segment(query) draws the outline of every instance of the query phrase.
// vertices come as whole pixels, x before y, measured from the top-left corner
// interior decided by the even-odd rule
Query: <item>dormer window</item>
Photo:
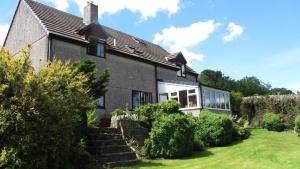
[[[97,37],[91,36],[93,37],[89,37],[89,45],[87,51],[88,54],[103,58],[105,57],[105,42],[100,41],[99,42]]]
[[[183,64],[181,66],[180,64],[180,69],[177,73],[177,76],[182,77],[186,77],[186,66],[187,65]]]

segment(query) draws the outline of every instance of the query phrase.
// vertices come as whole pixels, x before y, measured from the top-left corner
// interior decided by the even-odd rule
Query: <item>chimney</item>
[[[84,7],[84,16],[83,20],[85,24],[90,25],[88,24],[94,23],[98,24],[98,6],[93,3],[93,1],[88,1],[87,4],[88,5]]]

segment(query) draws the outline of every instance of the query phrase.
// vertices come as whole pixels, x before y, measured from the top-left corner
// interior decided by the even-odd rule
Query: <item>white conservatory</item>
[[[231,112],[230,105],[230,95],[229,91],[226,91],[205,86],[199,86],[198,83],[191,83],[181,82],[180,84],[177,82],[158,82],[159,102],[163,102],[167,100],[177,100],[180,105],[180,110],[187,113],[191,113],[195,116],[199,116],[199,111],[203,109],[207,109],[218,112],[224,112],[229,113]]]

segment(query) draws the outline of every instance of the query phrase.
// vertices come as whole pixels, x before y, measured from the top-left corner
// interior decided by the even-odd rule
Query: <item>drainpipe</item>
[[[156,95],[156,101],[158,104],[158,85],[157,72],[157,64],[155,64],[155,81]]]
[[[202,111],[204,106],[203,105],[203,94],[202,89],[203,91],[201,84],[202,83],[199,83],[200,93],[201,102],[201,106],[200,111]]]
[[[47,61],[51,61],[51,55],[52,43],[52,39],[50,35],[48,37],[48,50],[47,57]]]

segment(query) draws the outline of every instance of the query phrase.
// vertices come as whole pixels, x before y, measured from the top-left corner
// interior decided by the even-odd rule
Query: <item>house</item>
[[[230,112],[230,103],[229,92],[201,85],[197,81],[198,74],[193,69],[186,65],[186,60],[184,56],[181,52],[175,53],[170,53],[161,47],[150,42],[105,26],[98,23],[98,7],[90,1],[84,9],[84,14],[83,18],[72,15],[47,6],[32,0],[20,0],[18,5],[3,46],[9,50],[12,55],[16,55],[19,49],[29,43],[33,44],[30,58],[36,70],[55,58],[63,60],[78,60],[84,58],[92,60],[97,63],[99,72],[103,71],[107,67],[110,72],[110,80],[107,94],[97,100],[97,111],[99,114],[110,113],[117,108],[124,108],[127,104],[131,110],[143,104],[161,102],[168,100],[177,100],[180,104],[181,110],[185,112],[193,112],[196,116],[201,109],[206,108],[217,111]]]

